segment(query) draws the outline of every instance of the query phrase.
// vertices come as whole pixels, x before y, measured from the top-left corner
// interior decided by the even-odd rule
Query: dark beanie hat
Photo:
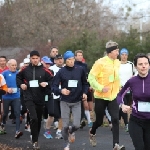
[[[106,50],[107,54],[110,53],[111,53],[111,51],[118,49],[118,43],[115,42],[110,40],[110,42],[109,40],[106,44]]]
[[[30,57],[31,57],[35,55],[40,57],[40,55],[38,51],[34,50],[30,52]]]

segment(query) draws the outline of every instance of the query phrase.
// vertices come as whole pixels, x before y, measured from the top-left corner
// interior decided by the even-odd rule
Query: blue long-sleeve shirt
[[[20,98],[20,90],[21,89],[17,88],[16,80],[16,76],[18,72],[19,71],[12,72],[9,70],[7,70],[2,73],[6,81],[6,83],[8,87],[9,88],[13,88],[14,92],[15,93],[8,93],[2,96],[3,100],[10,100],[18,98]]]
[[[133,102],[132,107],[132,115],[138,118],[145,119],[150,119],[150,107],[145,109],[143,107],[143,106],[147,105],[150,106],[150,75],[149,73],[146,77],[141,77],[138,75],[128,80],[124,86],[119,93],[117,97],[117,101],[119,104],[124,103],[123,99],[125,94],[126,94],[128,90],[131,90],[132,92],[132,98]],[[144,110],[141,111],[141,105],[142,103],[142,109],[144,109]],[[144,103],[147,102],[149,103]]]
[[[55,95],[61,95],[61,101],[69,102],[70,103],[74,103],[80,101],[81,101],[83,93],[87,94],[88,90],[88,85],[85,72],[82,67],[78,66],[70,67],[66,66],[62,68],[61,68],[54,77],[52,85],[52,91],[53,91]],[[68,86],[69,80],[72,80],[77,81],[77,87],[70,87]],[[65,88],[71,91],[69,95],[62,95],[60,90]],[[61,89],[59,89],[59,85],[61,84]]]

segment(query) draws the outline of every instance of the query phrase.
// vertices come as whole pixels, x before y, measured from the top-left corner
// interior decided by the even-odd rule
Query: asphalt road
[[[76,139],[75,143],[72,144],[70,150],[112,150],[112,134],[109,127],[100,127],[97,131],[96,140],[97,138],[97,146],[95,147],[90,146],[89,142],[88,133],[88,127],[86,127],[82,129],[78,129],[80,130],[76,132]],[[8,121],[6,126],[7,134],[3,135],[0,135],[0,143],[6,144],[12,147],[19,147],[23,149],[21,150],[31,150],[32,148],[32,146],[30,142],[30,133],[26,131],[24,131],[24,124],[21,125],[21,130],[22,130],[24,134],[20,139],[16,139],[14,138],[15,130],[15,125],[11,124],[11,123],[12,122]],[[63,139],[57,140],[59,139],[47,139],[43,136],[44,130],[42,125],[42,127],[39,139],[40,150],[63,150],[64,143]],[[121,144],[125,145],[126,149],[127,150],[134,150],[133,146],[129,133],[125,132],[123,128],[120,127],[120,146]],[[52,129],[51,131],[53,136],[55,137],[55,130]]]

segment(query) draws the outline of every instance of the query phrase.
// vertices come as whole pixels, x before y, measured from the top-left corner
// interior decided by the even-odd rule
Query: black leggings
[[[135,150],[150,150],[150,119],[148,120],[144,119],[146,120],[140,119],[131,115],[130,117],[129,124],[129,133],[132,140],[133,144],[135,148]]]
[[[118,116],[119,112],[119,105],[117,103],[116,99],[112,101],[105,100],[101,99],[97,99],[96,97],[95,102],[95,107],[96,121],[94,122],[91,130],[91,134],[95,135],[96,133],[96,129],[100,126],[102,125],[106,107],[107,107],[109,113],[111,117],[112,125],[113,141],[113,148],[115,145],[115,143],[119,143],[119,114]]]

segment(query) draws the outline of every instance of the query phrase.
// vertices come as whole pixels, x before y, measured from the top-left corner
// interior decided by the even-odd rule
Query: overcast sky
[[[110,4],[110,3],[114,6],[120,6],[130,4],[134,5],[132,4],[136,4],[136,9],[144,9],[146,7],[150,6],[150,0],[104,0],[106,4]],[[5,0],[0,0],[0,2],[3,2]],[[100,0],[96,0],[97,2]]]
[[[119,6],[124,6],[128,5],[129,6],[136,11],[141,9],[141,10],[145,11],[146,9],[146,8],[150,7],[150,0],[105,0],[105,4],[107,5],[110,4],[108,5],[112,4],[113,7],[111,8],[115,10],[117,7],[117,6],[121,7]]]

